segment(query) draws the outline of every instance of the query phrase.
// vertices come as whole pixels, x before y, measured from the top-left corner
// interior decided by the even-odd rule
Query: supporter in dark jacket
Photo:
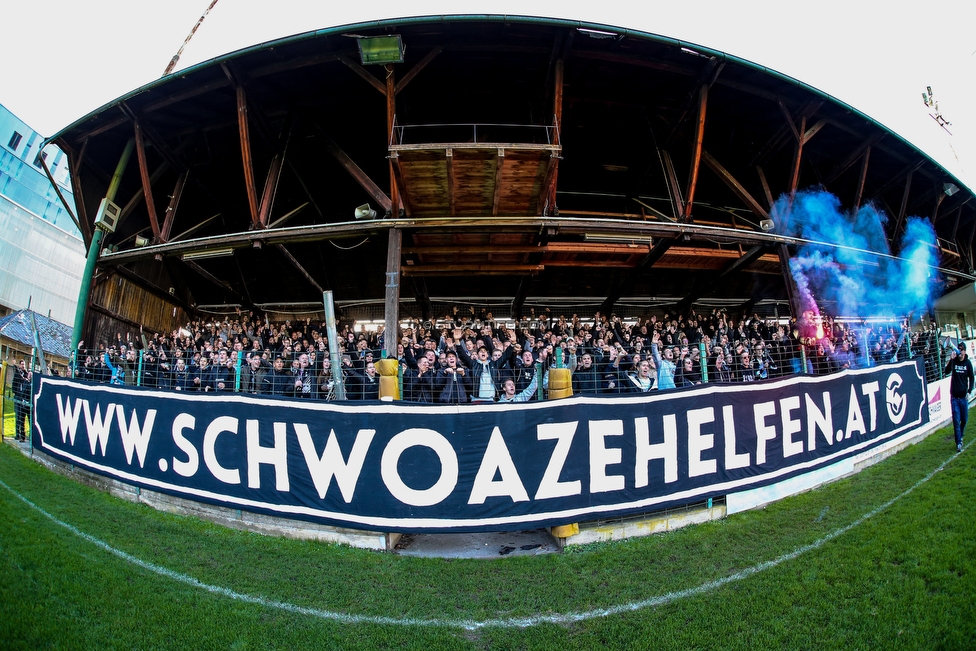
[[[447,367],[439,369],[434,385],[437,402],[451,404],[459,404],[468,402],[469,388],[469,377],[464,368],[457,365],[457,353],[451,349],[447,354]]]

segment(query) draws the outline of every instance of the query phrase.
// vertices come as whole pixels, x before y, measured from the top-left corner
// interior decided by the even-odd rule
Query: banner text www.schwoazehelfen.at
[[[909,362],[833,375],[757,383],[705,386],[691,390],[616,397],[579,397],[539,403],[438,406],[378,402],[360,403],[309,402],[232,394],[177,393],[91,384],[46,376],[34,376],[35,447],[52,456],[130,484],[217,505],[359,529],[408,532],[513,530],[614,517],[671,507],[777,482],[864,452],[929,422],[921,360]]]

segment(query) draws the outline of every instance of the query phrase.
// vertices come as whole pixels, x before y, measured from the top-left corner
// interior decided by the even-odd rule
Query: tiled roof
[[[13,313],[0,319],[0,336],[19,343],[27,347],[34,347],[34,342],[31,315],[33,315],[44,353],[63,358],[70,358],[71,353],[70,347],[72,327],[30,310],[25,309]]]

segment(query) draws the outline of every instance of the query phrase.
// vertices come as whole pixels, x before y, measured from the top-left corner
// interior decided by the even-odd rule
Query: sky
[[[629,28],[674,38],[730,54],[786,74],[835,97],[880,122],[936,160],[970,188],[976,188],[976,6],[974,0],[950,0],[888,4],[872,0],[823,0],[817,3],[764,0],[673,2],[622,0],[491,0],[414,0],[410,2],[337,3],[308,0],[218,0],[183,52],[177,70],[247,46],[315,29],[393,17],[448,14],[495,14],[555,17]],[[5,64],[0,69],[0,103],[43,135],[50,136],[115,98],[159,78],[212,0],[31,0],[13,0],[3,8]],[[943,117],[951,124],[946,131],[932,118],[921,94],[931,86]]]

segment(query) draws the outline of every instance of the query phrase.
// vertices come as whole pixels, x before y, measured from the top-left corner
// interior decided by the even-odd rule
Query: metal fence
[[[744,341],[723,345],[707,341],[661,348],[656,353],[639,343],[627,350],[606,345],[601,349],[563,344],[536,348],[530,365],[519,362],[521,350],[506,355],[500,370],[493,376],[498,392],[505,378],[519,379],[538,373],[541,379],[533,399],[547,399],[549,371],[553,368],[570,368],[574,394],[610,395],[671,386],[666,377],[672,374],[675,388],[722,382],[746,382],[802,375],[823,375],[851,368],[871,367],[923,356],[928,383],[942,378],[948,350],[934,331],[905,341],[905,345],[868,350],[867,346],[849,350],[824,343],[797,344],[794,340]],[[327,350],[291,352],[227,350],[192,352],[106,348],[79,350],[70,370],[73,378],[94,382],[177,391],[277,395],[310,400],[336,400],[340,381],[347,400],[377,399],[380,377],[374,364],[385,356],[385,351],[366,348],[341,353],[340,372],[335,372]],[[398,395],[404,397],[404,377],[408,385],[417,372],[416,360],[427,351],[419,346],[413,355],[399,356]],[[447,351],[438,346],[428,346],[435,386],[447,363]],[[470,368],[473,364],[459,355],[456,366]],[[526,382],[518,381],[517,390],[524,390]],[[469,354],[472,359],[478,354],[472,349]]]

